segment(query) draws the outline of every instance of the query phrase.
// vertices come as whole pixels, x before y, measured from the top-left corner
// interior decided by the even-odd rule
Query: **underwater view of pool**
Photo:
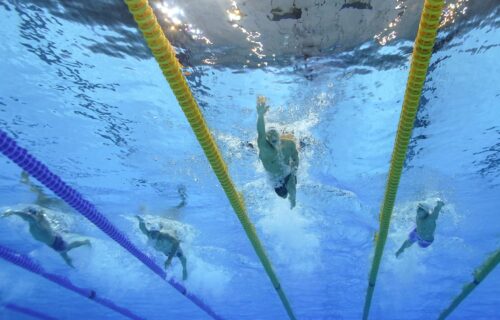
[[[419,80],[410,70],[422,9],[442,0],[277,0],[255,1],[233,0],[0,0],[0,152],[0,319],[389,319],[500,319],[500,241],[500,1],[448,0],[437,14],[438,29],[423,88],[415,91],[415,120],[402,112],[407,84]],[[175,52],[168,61],[158,39],[153,53],[141,30],[166,35]],[[143,20],[149,12],[161,26],[155,29]],[[408,146],[398,140],[405,132],[409,140]],[[391,173],[399,168],[401,175],[395,182]],[[405,120],[410,129],[397,129]],[[148,3],[153,10],[140,11]]]

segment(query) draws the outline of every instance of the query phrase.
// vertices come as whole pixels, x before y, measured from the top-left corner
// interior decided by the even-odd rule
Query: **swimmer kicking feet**
[[[74,268],[71,258],[68,256],[68,252],[71,250],[84,245],[90,245],[90,241],[88,239],[69,242],[63,239],[62,235],[54,229],[45,214],[45,209],[37,205],[27,205],[15,210],[10,208],[4,211],[2,215],[4,217],[8,217],[13,215],[17,215],[25,221],[29,223],[29,230],[33,238],[47,245],[60,254],[63,259],[69,266]]]
[[[430,209],[427,205],[421,203],[418,205],[416,219],[416,227],[411,231],[407,240],[403,244],[400,249],[395,253],[397,258],[403,251],[411,246],[412,246],[416,241],[421,248],[426,248],[432,244],[434,240],[434,234],[436,227],[436,222],[439,216],[440,211],[445,204],[440,199],[431,214]]]
[[[258,137],[259,157],[262,162],[265,169],[269,174],[274,186],[275,191],[278,196],[289,199],[292,210],[296,204],[296,195],[297,173],[299,162],[297,147],[294,141],[280,136],[277,130],[272,127],[266,132],[264,117],[269,108],[266,104],[266,98],[263,96],[259,96],[257,102],[258,119],[257,124]]]

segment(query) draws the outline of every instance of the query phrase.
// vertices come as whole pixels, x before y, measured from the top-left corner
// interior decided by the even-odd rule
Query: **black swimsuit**
[[[286,186],[291,176],[291,174],[288,174],[284,179],[281,185],[275,188],[275,193],[276,191],[277,195],[283,198],[286,198],[288,194],[288,190],[287,190]]]

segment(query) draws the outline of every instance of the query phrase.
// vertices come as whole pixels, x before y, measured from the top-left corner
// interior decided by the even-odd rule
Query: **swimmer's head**
[[[159,232],[163,229],[162,228],[161,224],[157,223],[152,223],[148,224],[148,227],[149,231],[154,232]]]
[[[43,210],[34,206],[30,206],[25,209],[25,213],[29,214],[34,217],[39,217],[43,216]]]
[[[276,147],[279,145],[280,141],[280,136],[277,130],[273,128],[270,128],[266,133],[266,139],[269,143],[275,147]]]
[[[427,205],[421,203],[418,205],[417,212],[417,217],[421,219],[425,219],[429,214],[429,209]]]

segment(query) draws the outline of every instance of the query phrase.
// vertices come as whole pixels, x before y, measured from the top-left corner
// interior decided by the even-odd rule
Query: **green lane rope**
[[[247,214],[243,198],[237,191],[229,175],[227,167],[202,115],[199,107],[181,71],[181,66],[176,57],[175,52],[162,30],[150,5],[147,0],[124,0],[143,34],[146,41],[157,61],[164,75],[176,97],[200,144],[229,200],[253,247],[283,304],[290,319],[296,319],[289,302],[281,286],[278,278],[265,251]]]
[[[419,104],[423,86],[425,81],[430,59],[434,45],[441,14],[444,4],[444,0],[425,0],[424,7],[421,17],[418,32],[415,43],[407,85],[395,141],[388,178],[380,214],[380,229],[376,239],[376,248],[370,273],[363,314],[363,319],[367,319],[368,317],[381,260],[388,233],[390,221],[400,180],[410,138]]]
[[[450,315],[469,294],[485,279],[488,275],[500,262],[500,249],[492,254],[474,273],[474,280],[463,287],[462,291],[440,315],[438,319],[443,320]]]

